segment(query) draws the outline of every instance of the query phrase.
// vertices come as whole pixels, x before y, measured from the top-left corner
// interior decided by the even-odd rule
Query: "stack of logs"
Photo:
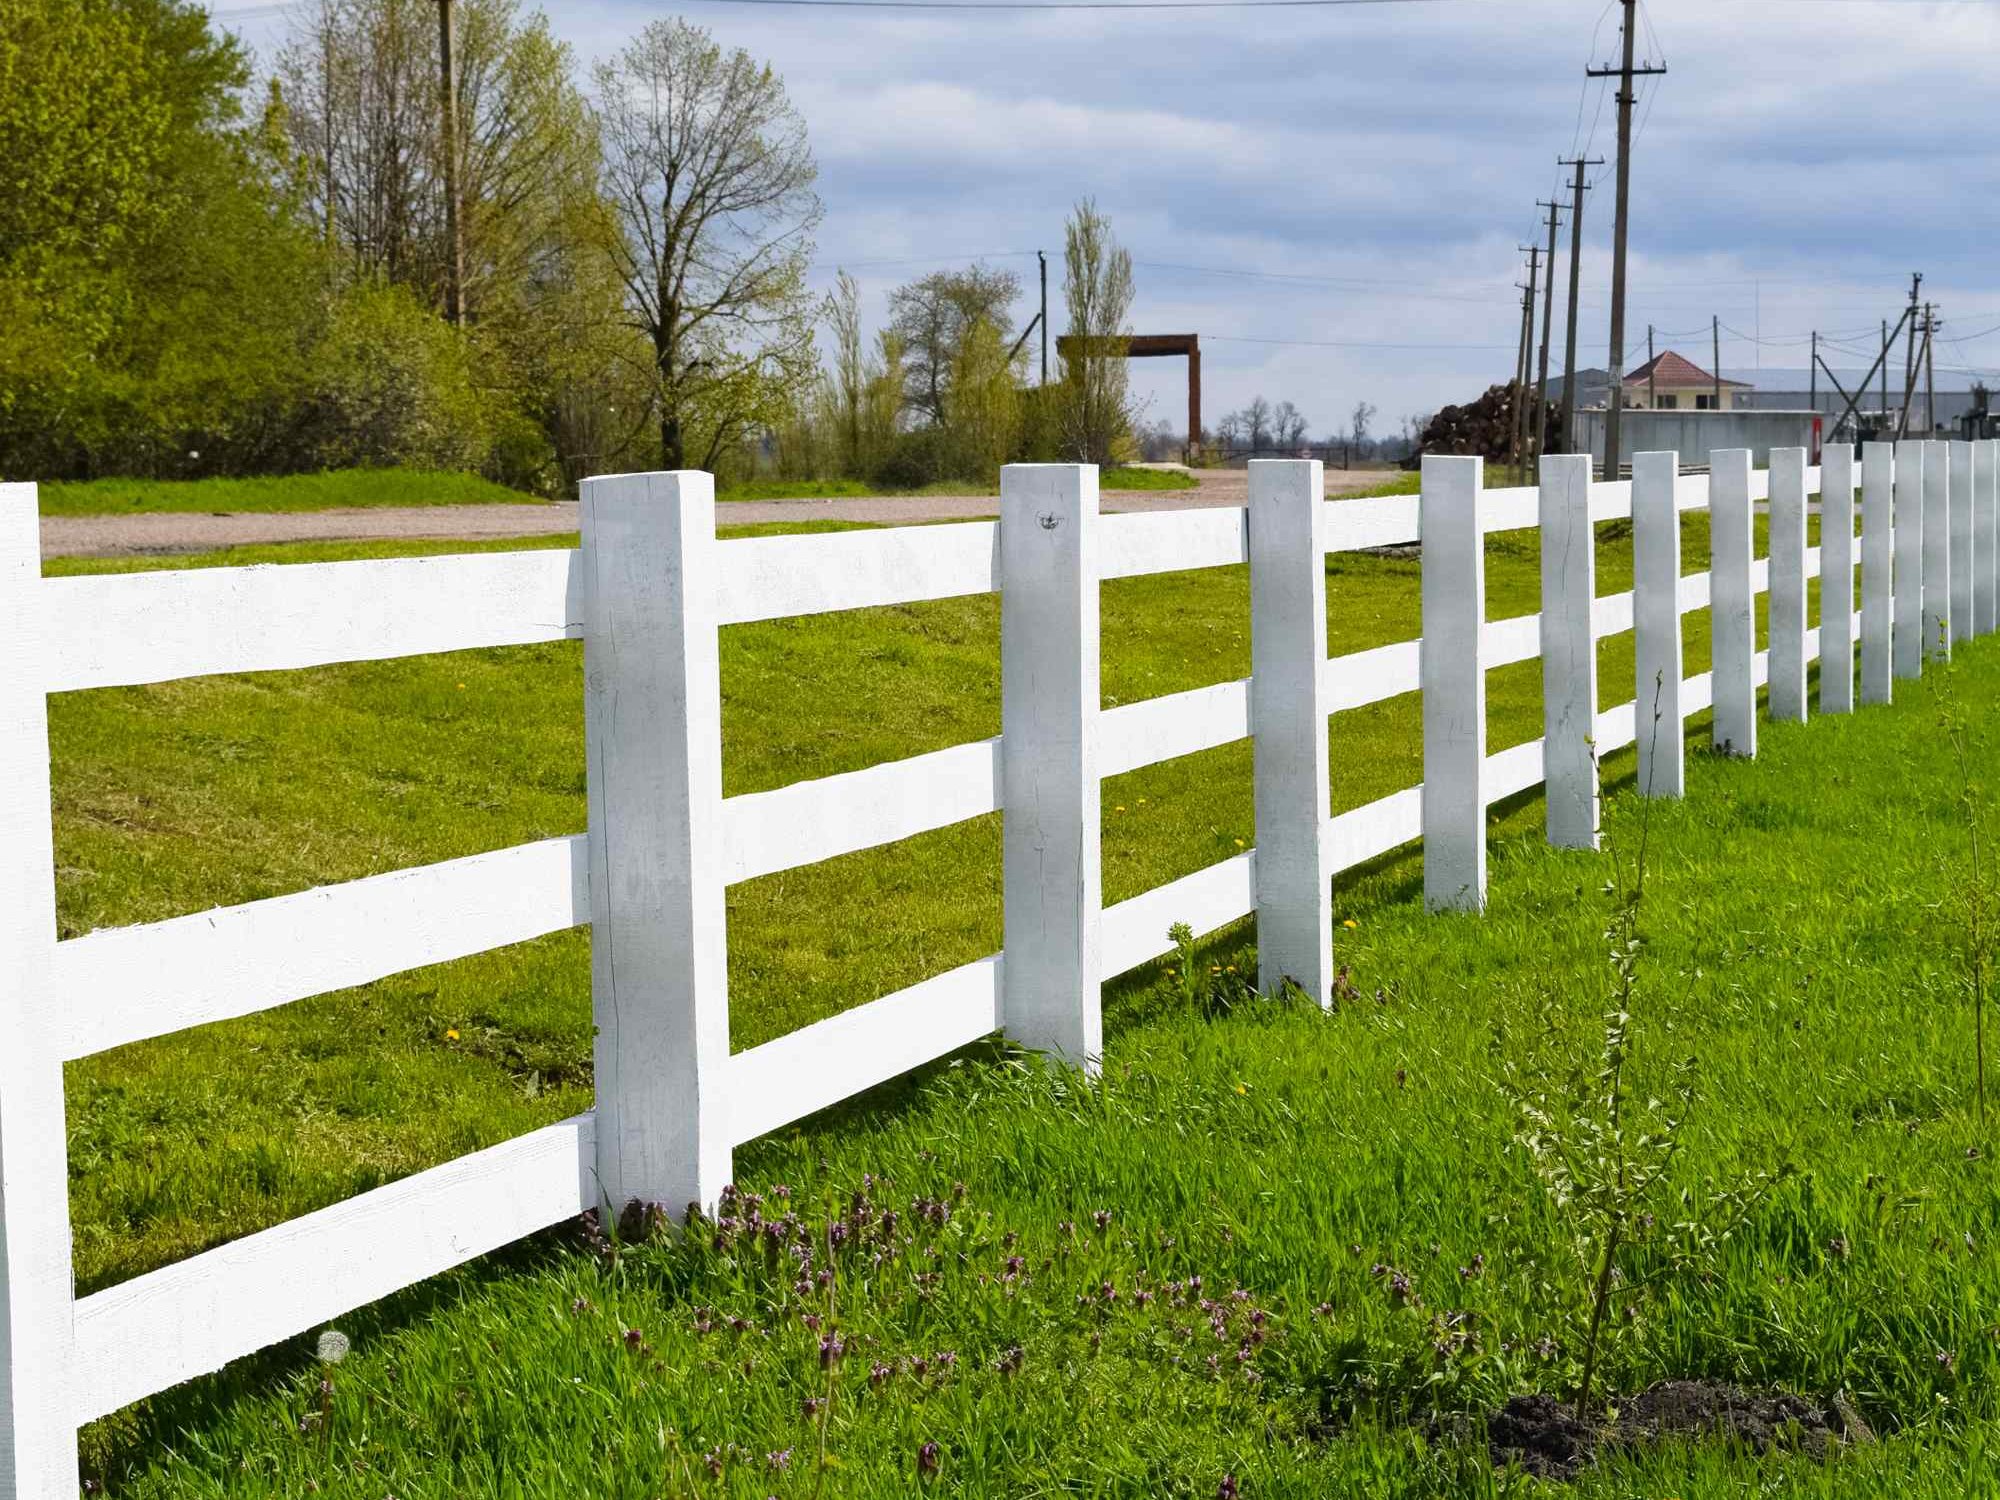
[[[1465,406],[1446,406],[1434,416],[1421,435],[1422,452],[1484,457],[1500,463],[1512,459],[1518,399],[1534,400],[1534,387],[1511,382],[1492,386],[1477,400]],[[1560,421],[1559,409],[1548,412],[1548,440],[1541,451],[1558,452],[1563,451],[1556,439]]]

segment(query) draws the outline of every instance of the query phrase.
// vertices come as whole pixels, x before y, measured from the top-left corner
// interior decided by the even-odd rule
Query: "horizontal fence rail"
[[[1478,459],[1427,458],[1419,495],[1327,502],[1318,462],[1253,463],[1248,508],[1099,515],[1094,468],[1020,465],[1004,471],[1001,521],[717,542],[711,480],[695,473],[588,480],[580,549],[42,579],[33,486],[0,486],[0,857],[29,899],[0,926],[1,1026],[20,1042],[0,1052],[0,1500],[75,1494],[77,1426],[593,1207],[714,1200],[738,1146],[998,1032],[1097,1066],[1100,983],[1168,953],[1174,923],[1205,933],[1256,916],[1264,985],[1290,981],[1325,1004],[1333,988],[1331,877],[1422,839],[1428,903],[1442,910],[1483,904],[1488,809],[1544,785],[1551,842],[1595,847],[1600,757],[1638,744],[1643,794],[1678,794],[1686,721],[1713,710],[1718,747],[1754,755],[1758,689],[1770,684],[1772,716],[1804,718],[1807,664],[1821,659],[1820,711],[1850,711],[1858,649],[1862,703],[1889,701],[1893,679],[2000,621],[2000,443],[1830,448],[1820,469],[1789,449],[1754,473],[1747,453],[1717,454],[1709,474],[1680,475],[1673,455],[1641,455],[1631,480],[1593,482],[1585,458],[1547,458],[1537,486],[1486,490]],[[50,693],[581,639],[585,643],[590,832],[141,925],[55,940],[45,697]],[[79,1299],[71,1287],[61,1065],[77,1058],[587,924],[599,1034],[596,1110]],[[1002,597],[1002,735],[769,791],[723,798],[717,635],[723,626],[994,593]],[[731,1056],[720,904],[725,887],[996,813],[1008,829],[1004,950]],[[1107,907],[1097,893],[1098,790],[1103,779],[1248,739],[1256,752],[1257,835],[1254,848]],[[1097,585],[1107,580],[1249,564],[1253,675],[1110,709],[1098,707]],[[1425,580],[1422,636],[1335,657],[1326,654],[1328,553],[1417,548]],[[1424,780],[1359,808],[1329,811],[1328,726],[1334,714],[1424,692]],[[1530,529],[1542,536],[1542,609],[1486,621],[1483,537]],[[1485,746],[1484,673],[1542,660],[1544,735],[1492,753]],[[1595,525],[1632,523],[1635,588],[1596,593]],[[1638,661],[1630,700],[1599,709],[1598,645],[1630,631]],[[1712,670],[1682,674],[1680,619],[1705,608],[1714,615]],[[1707,509],[1713,567],[1681,574],[1678,517]],[[638,1029],[616,1003],[629,985],[649,996]],[[1769,511],[1771,555],[1752,556],[1753,514]],[[1770,646],[1754,650],[1757,596],[1769,595]],[[1807,628],[1810,579],[1826,583],[1821,625]],[[1815,494],[1823,543],[1804,545]]]

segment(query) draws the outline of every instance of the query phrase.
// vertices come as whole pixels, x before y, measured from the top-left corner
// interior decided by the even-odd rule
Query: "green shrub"
[[[345,292],[336,302],[315,370],[313,448],[321,468],[406,466],[426,469],[485,471],[503,411],[501,403],[474,382],[471,341],[420,304],[406,288],[392,286],[361,286]]]

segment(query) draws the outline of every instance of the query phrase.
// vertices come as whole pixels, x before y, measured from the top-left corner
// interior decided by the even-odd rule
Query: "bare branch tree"
[[[1272,420],[1273,410],[1270,402],[1260,394],[1253,398],[1243,410],[1244,425],[1249,445],[1253,451],[1262,451],[1270,445],[1272,434]]]
[[[1350,440],[1357,456],[1365,456],[1371,423],[1378,410],[1374,405],[1364,400],[1356,404],[1350,418]]]
[[[1290,400],[1280,400],[1272,410],[1271,417],[1273,440],[1276,447],[1283,451],[1290,452],[1297,450],[1304,444],[1308,425],[1307,420]]]
[[[688,464],[691,426],[702,429],[704,466],[767,414],[774,395],[804,376],[811,349],[811,314],[803,280],[822,206],[812,188],[817,174],[803,122],[775,72],[740,49],[726,52],[704,29],[676,19],[652,22],[619,55],[595,70],[606,185],[621,230],[613,250],[633,323],[647,338],[656,390],[662,463],[671,469]]]

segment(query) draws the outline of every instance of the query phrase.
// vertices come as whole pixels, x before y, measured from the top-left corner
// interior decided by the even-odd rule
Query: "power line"
[[[706,0],[706,3],[787,7],[791,8],[1017,12],[1048,11],[1163,11],[1278,8],[1284,9],[1370,7],[1395,5],[1452,3],[1452,0]],[[215,20],[249,19],[278,14],[294,8],[304,0],[290,0],[286,3],[258,5],[212,12]]]
[[[835,269],[840,270],[955,263],[974,263],[986,260],[1032,256],[1038,253],[1032,250],[990,251],[966,254],[853,260],[836,259],[812,263],[811,269],[820,270]]]
[[[1518,344],[1471,343],[1385,342],[1271,338],[1244,336],[1229,336],[1202,334],[1203,342],[1234,343],[1274,346],[1380,350],[1456,350],[1460,351],[1518,349]]]
[[[1408,284],[1400,279],[1320,276],[1302,273],[1280,273],[1252,269],[1213,267],[1188,264],[1134,260],[1135,268],[1309,285],[1348,286],[1363,288],[1390,287],[1406,288]],[[1436,292],[1406,292],[1405,296],[1416,299],[1487,304],[1493,300],[1493,293],[1479,295]]]

